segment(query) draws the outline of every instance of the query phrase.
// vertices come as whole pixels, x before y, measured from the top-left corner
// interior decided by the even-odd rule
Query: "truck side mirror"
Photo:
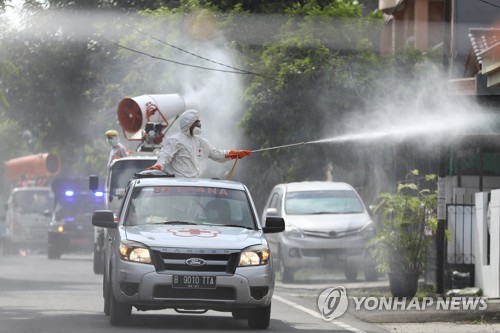
[[[98,188],[99,179],[97,175],[90,175],[89,178],[89,189],[93,191],[96,191]]]

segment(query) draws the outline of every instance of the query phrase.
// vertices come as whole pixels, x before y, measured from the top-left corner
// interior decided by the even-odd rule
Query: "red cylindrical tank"
[[[41,154],[29,155],[12,159],[5,162],[6,168],[6,175],[9,180],[17,180],[23,177],[30,178],[53,176],[57,175],[60,171],[61,167],[60,159],[55,155],[50,153],[39,153]]]

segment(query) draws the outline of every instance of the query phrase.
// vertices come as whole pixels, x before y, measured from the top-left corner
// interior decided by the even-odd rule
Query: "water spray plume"
[[[411,123],[405,126],[395,126],[382,129],[378,129],[368,132],[361,132],[336,136],[328,138],[305,142],[301,142],[253,150],[253,153],[309,144],[330,143],[335,143],[359,141],[390,139],[395,140],[400,140],[411,137],[420,137],[423,139],[435,138],[431,135],[445,134],[449,137],[478,129],[483,131],[487,129],[487,124],[493,123],[494,119],[484,114],[477,113],[473,119],[467,115],[461,116],[457,115],[451,120],[444,117],[421,116],[420,123]]]

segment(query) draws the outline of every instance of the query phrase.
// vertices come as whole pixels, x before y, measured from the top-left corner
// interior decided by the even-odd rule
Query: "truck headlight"
[[[252,247],[243,250],[240,256],[240,260],[238,266],[251,266],[266,265],[270,258],[270,252],[268,248],[264,246],[258,246]]]
[[[149,249],[144,246],[143,244],[135,242],[127,241],[122,241],[120,245],[119,250],[120,256],[122,260],[141,263],[151,264],[152,262]]]

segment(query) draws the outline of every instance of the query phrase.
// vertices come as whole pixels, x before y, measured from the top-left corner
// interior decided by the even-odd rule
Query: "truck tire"
[[[103,254],[102,251],[97,251],[96,246],[97,245],[94,245],[93,260],[93,270],[95,274],[103,274],[104,270]]]
[[[131,305],[118,302],[115,297],[111,285],[109,287],[109,296],[110,294],[109,301],[110,301],[109,306],[110,306],[109,313],[109,321],[112,326],[125,326],[130,323],[132,305]]]
[[[103,292],[104,304],[103,311],[107,317],[108,316],[110,315],[110,290],[109,285],[107,281],[106,274],[103,274]]]
[[[236,309],[232,311],[232,317],[235,319],[239,319],[237,320],[244,319],[248,319],[248,310],[246,309]]]
[[[250,309],[248,311],[248,324],[249,328],[254,329],[267,329],[270,323],[271,305],[271,304],[267,305],[269,306]]]
[[[61,255],[61,252],[56,246],[52,245],[49,244],[47,250],[47,255],[48,259],[60,259]]]

